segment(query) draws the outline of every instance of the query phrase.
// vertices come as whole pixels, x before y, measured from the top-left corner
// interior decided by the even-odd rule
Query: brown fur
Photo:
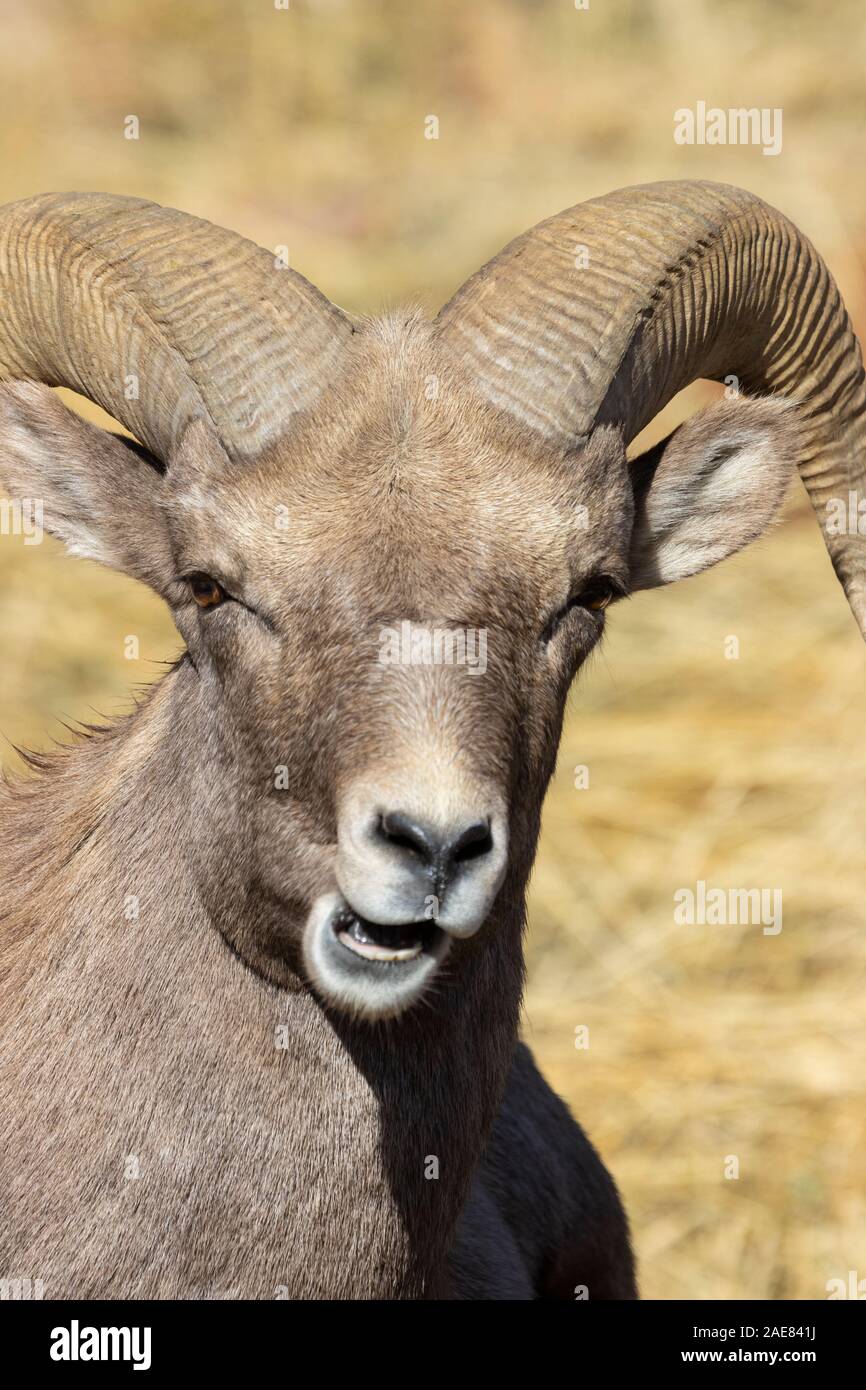
[[[47,1297],[475,1297],[572,1296],[579,1283],[594,1297],[633,1297],[634,1280],[623,1209],[597,1156],[516,1043],[523,974],[524,898],[570,681],[599,638],[604,620],[574,604],[548,644],[539,635],[592,574],[644,583],[631,557],[657,551],[664,538],[632,535],[634,504],[621,435],[600,429],[577,455],[557,451],[477,397],[421,319],[408,315],[357,327],[340,381],[289,437],[246,466],[231,465],[206,421],[193,424],[161,474],[124,446],[64,414],[42,387],[0,390],[0,475],[47,501],[74,476],[85,513],[98,485],[100,557],[151,583],[170,603],[189,652],[127,720],[47,760],[34,778],[0,790],[3,1020],[0,1036],[0,1276],[43,1278]],[[510,812],[509,871],[479,934],[455,943],[428,996],[398,1019],[376,1024],[335,1013],[310,987],[300,957],[300,938],[312,898],[332,885],[338,803],[351,779],[365,769],[421,785],[456,776],[501,789]],[[405,618],[481,627],[489,632],[489,671],[478,680],[459,667],[383,668],[374,661],[379,629]],[[214,574],[242,601],[203,614],[179,577],[194,569]],[[783,426],[757,412],[753,432],[774,444],[774,477],[788,472]],[[718,515],[724,554],[746,541],[743,518]],[[274,788],[276,767],[290,769],[289,790]],[[680,458],[681,481],[706,460]],[[424,1176],[431,1155],[439,1160],[438,1180]]]

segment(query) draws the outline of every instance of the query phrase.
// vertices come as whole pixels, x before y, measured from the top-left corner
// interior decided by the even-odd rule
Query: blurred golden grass
[[[824,1297],[826,1280],[865,1268],[864,1057],[866,1027],[864,651],[798,491],[782,528],[743,556],[695,581],[630,601],[612,614],[610,639],[573,694],[531,894],[526,1034],[548,1076],[592,1133],[621,1184],[632,1219],[647,1297]],[[863,151],[866,25],[859,0],[835,0],[830,11],[798,1],[625,0],[581,13],[553,0],[441,0],[437,5],[294,3],[287,14],[261,3],[91,1],[75,7],[5,0],[0,75],[0,202],[48,188],[102,188],[169,201],[273,245],[288,243],[293,264],[351,310],[377,309],[414,294],[431,310],[508,237],[563,206],[624,183],[682,175],[742,182],[789,212],[824,250],[862,327],[866,319]],[[132,582],[64,556],[52,542],[26,549],[16,537],[0,537],[0,730],[13,742],[40,746],[65,735],[60,718],[88,720],[127,708],[131,687],[156,677],[181,644],[161,603]],[[671,139],[673,110],[696,101],[784,108],[784,152],[776,159],[742,147],[681,149]],[[782,888],[784,929],[674,926],[673,893],[700,880],[724,886]],[[699,387],[670,406],[656,434],[707,393]],[[440,141],[424,141],[423,121],[431,112],[441,119]],[[141,141],[122,139],[125,115],[140,115]],[[125,660],[124,637],[139,636],[141,660]],[[575,765],[589,767],[590,789],[574,789]],[[726,1155],[739,1157],[740,1179],[724,1179]],[[740,659],[725,660],[725,637],[739,638]],[[574,1048],[577,1026],[589,1026],[589,1050]]]
[[[862,1177],[866,970],[862,870],[866,857],[866,746],[863,735],[864,652],[828,575],[814,521],[796,516],[773,537],[718,571],[667,592],[641,596],[614,614],[603,657],[575,693],[547,811],[530,906],[528,1035],[553,1083],[590,1126],[615,1167],[634,1223],[647,1297],[823,1297],[826,1281],[859,1266],[866,1238],[866,1198]],[[785,918],[779,936],[762,935],[760,927],[674,926],[673,893],[702,879],[715,886],[781,888]],[[725,638],[734,633],[740,640],[740,660],[725,660]],[[574,790],[573,768],[589,766],[590,788]],[[739,1181],[724,1178],[726,1156],[739,1157]],[[575,1049],[576,1026],[589,1026],[589,1050]]]

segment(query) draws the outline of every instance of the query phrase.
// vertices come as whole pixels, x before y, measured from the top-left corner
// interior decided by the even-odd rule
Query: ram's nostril
[[[409,854],[444,875],[459,865],[481,858],[492,850],[493,842],[489,819],[475,821],[457,831],[442,832],[400,811],[380,814],[376,827],[376,834],[393,848]]]
[[[379,817],[378,828],[379,835],[396,848],[408,851],[420,857],[424,862],[429,863],[434,861],[439,851],[438,841],[427,829],[402,812],[392,812],[383,814]]]
[[[466,828],[452,843],[448,856],[453,864],[463,863],[483,856],[490,852],[494,846],[489,821],[480,821]]]

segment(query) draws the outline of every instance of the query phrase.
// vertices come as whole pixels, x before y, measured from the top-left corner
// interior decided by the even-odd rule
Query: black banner
[[[429,1373],[439,1365],[454,1374],[456,1344],[495,1360],[518,1339],[523,1352],[534,1348],[541,1367],[560,1355],[576,1374],[587,1357],[615,1371],[632,1368],[665,1371],[675,1367],[804,1366],[825,1375],[853,1363],[864,1333],[863,1303],[837,1302],[783,1302],[591,1304],[499,1310],[494,1306],[298,1303],[0,1302],[0,1324],[6,1363],[59,1381],[123,1374],[155,1380],[185,1372],[215,1371],[223,1375],[267,1371],[295,1379],[312,1358],[330,1375],[343,1367],[355,1374],[372,1374],[387,1350],[394,1351],[403,1337],[417,1339],[416,1351],[403,1366],[403,1374]],[[364,1371],[366,1353],[376,1360]]]

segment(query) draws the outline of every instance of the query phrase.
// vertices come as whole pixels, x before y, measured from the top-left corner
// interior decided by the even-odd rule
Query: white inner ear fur
[[[162,478],[114,436],[71,412],[51,389],[33,382],[8,382],[0,385],[0,489],[14,501],[39,503],[45,531],[62,541],[70,554],[120,569],[158,588],[168,557],[167,535],[158,504]]]
[[[796,467],[800,444],[798,413],[793,402],[780,398],[737,399],[724,401],[696,414],[667,439],[635,461],[636,509],[631,551],[631,581],[633,590],[655,587],[699,573],[740,550],[760,536],[777,515]]]

